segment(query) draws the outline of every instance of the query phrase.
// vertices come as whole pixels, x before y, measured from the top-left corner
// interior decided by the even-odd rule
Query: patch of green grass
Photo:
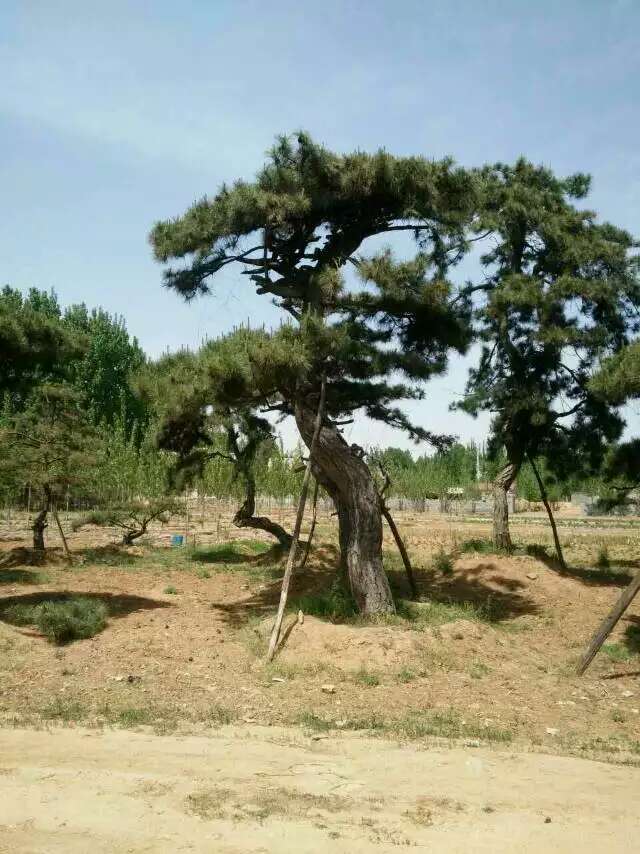
[[[207,579],[211,578],[211,574],[210,570],[204,567],[198,567],[195,572],[196,576],[201,579]]]
[[[216,704],[207,709],[203,719],[212,726],[219,726],[231,724],[235,718],[235,716],[232,711],[220,705]]]
[[[596,567],[601,570],[606,570],[610,568],[610,561],[608,549],[607,544],[601,546],[598,552],[596,563]]]
[[[549,559],[548,547],[542,544],[535,543],[531,543],[526,545],[524,550],[527,555],[534,557],[541,560]]]
[[[484,603],[478,603],[469,601],[457,602],[453,600],[449,600],[422,602],[412,602],[401,599],[397,604],[397,616],[413,624],[418,628],[435,627],[458,620],[465,620],[479,622],[494,622],[500,619],[501,610],[497,603],[488,596]]]
[[[15,625],[35,625],[49,641],[61,645],[79,639],[91,638],[104,629],[107,621],[108,611],[104,603],[97,599],[79,596],[40,602],[34,605],[21,603],[12,604],[3,611],[3,619]]]
[[[626,718],[622,711],[618,709],[614,709],[611,714],[612,720],[617,723],[624,723],[626,720]]]
[[[369,672],[365,667],[362,667],[354,673],[354,681],[359,684],[370,687],[376,687],[380,685],[380,677],[374,673]]]
[[[179,592],[178,591],[173,585],[169,585],[164,588],[163,593],[169,595],[175,595]]]
[[[273,545],[258,540],[244,539],[239,539],[216,545],[196,548],[190,552],[189,559],[200,563],[215,564],[229,564],[246,563],[249,558],[264,554],[272,549]]]
[[[458,549],[459,553],[470,553],[491,554],[495,554],[496,550],[493,543],[490,539],[472,538],[462,542]]]
[[[85,716],[86,711],[83,705],[78,701],[59,696],[42,707],[39,711],[40,716],[45,720],[57,720],[67,722],[80,720]]]
[[[149,725],[153,723],[157,716],[152,709],[145,707],[126,707],[117,710],[112,717],[112,721],[126,728],[143,725]]]
[[[381,716],[375,713],[370,714],[372,715],[353,718],[348,719],[344,727],[346,729],[357,731],[385,731],[389,729],[389,726]]]
[[[110,566],[114,567],[129,566],[133,565],[139,559],[138,555],[132,554],[125,549],[114,546],[105,546],[107,547],[86,548],[83,553],[83,563],[88,564]]]
[[[471,665],[469,669],[469,673],[473,679],[480,679],[484,676],[489,674],[491,670],[484,662],[474,661]]]
[[[617,642],[603,644],[602,650],[609,658],[612,662],[627,662],[631,660],[632,654],[625,644]]]
[[[304,711],[299,714],[295,720],[296,723],[314,732],[326,732],[332,729],[333,724],[319,717],[316,713],[308,711]]]
[[[452,575],[454,570],[454,561],[452,555],[444,550],[442,547],[434,555],[431,563],[431,567],[434,571],[446,576]]]
[[[490,742],[507,743],[513,740],[513,731],[491,725],[484,726],[474,723],[467,723],[455,709],[441,711],[419,711],[413,712],[401,719],[390,723],[390,729],[398,735],[413,739],[428,737],[438,737],[450,739],[471,738]]]
[[[45,573],[36,571],[16,568],[17,569],[10,569],[0,570],[0,584],[30,584],[39,585],[49,582],[50,576]]]
[[[403,667],[396,675],[396,681],[402,684],[405,684],[415,680],[419,676],[415,671],[407,667]]]
[[[341,578],[337,578],[328,590],[302,596],[291,603],[291,610],[302,610],[306,614],[333,621],[341,621],[348,620],[356,616],[358,612],[356,605],[349,591]]]
[[[217,787],[215,788],[192,793],[187,796],[186,802],[188,810],[192,813],[203,819],[219,818],[223,816],[225,804],[233,794],[230,790]]]

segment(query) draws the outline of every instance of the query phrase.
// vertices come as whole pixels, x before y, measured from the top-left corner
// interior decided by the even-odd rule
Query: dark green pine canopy
[[[251,402],[290,413],[296,398],[316,395],[322,371],[328,378],[328,414],[336,419],[362,408],[369,416],[408,430],[414,438],[441,441],[426,430],[410,423],[396,402],[423,395],[416,383],[444,370],[449,349],[464,351],[469,341],[469,299],[455,292],[447,274],[468,250],[468,236],[476,221],[482,185],[480,176],[454,166],[450,160],[430,161],[423,158],[397,158],[385,152],[339,156],[314,143],[306,134],[280,139],[254,183],[241,182],[197,203],[178,219],[156,224],[150,238],[157,260],[184,259],[186,264],[165,270],[165,283],[188,299],[211,291],[217,271],[236,262],[261,293],[270,294],[293,320],[274,332],[238,329],[213,349],[208,358],[217,393],[229,404]],[[365,240],[374,236],[406,231],[414,236],[418,252],[412,261],[397,263],[388,251],[368,260],[357,254]],[[347,264],[357,275],[345,278]]]
[[[632,251],[636,244],[627,232],[608,223],[597,223],[595,213],[575,206],[589,191],[589,178],[581,173],[562,180],[547,169],[520,159],[514,166],[499,164],[484,170],[485,201],[476,228],[487,237],[488,251],[481,257],[484,278],[468,286],[467,294],[478,299],[475,315],[480,336],[485,341],[478,367],[472,370],[463,407],[474,414],[483,409],[494,412],[493,433],[497,444],[504,445],[511,460],[518,466],[526,454],[547,453],[553,463],[562,460],[561,448],[572,449],[574,463],[579,446],[587,446],[594,464],[608,442],[620,435],[622,421],[592,392],[589,382],[600,360],[624,346],[639,329],[640,287]]]

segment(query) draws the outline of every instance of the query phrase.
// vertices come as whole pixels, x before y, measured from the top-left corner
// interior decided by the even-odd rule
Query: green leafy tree
[[[479,363],[471,372],[463,408],[474,414],[484,409],[494,413],[491,446],[495,455],[503,447],[507,458],[494,481],[494,538],[496,547],[511,548],[506,495],[526,460],[544,455],[549,469],[566,469],[572,466],[597,467],[608,444],[620,435],[623,421],[589,389],[589,380],[601,357],[622,347],[638,325],[639,284],[629,255],[634,243],[628,233],[609,224],[596,222],[595,213],[574,206],[588,193],[589,177],[579,174],[560,180],[548,169],[520,160],[513,166],[499,164],[484,171],[485,201],[474,228],[488,242],[488,251],[482,256],[483,280],[469,285],[466,292],[480,297],[475,316],[484,345]]]
[[[33,547],[36,552],[43,553],[45,548],[44,534],[48,515],[57,502],[69,493],[91,488],[96,457],[99,452],[99,441],[95,430],[89,422],[80,404],[78,393],[71,386],[44,384],[38,387],[22,410],[5,414],[0,429],[0,480],[10,482],[23,489],[29,486],[33,496],[40,499],[41,508],[33,523]]]
[[[157,223],[150,236],[157,260],[184,259],[185,265],[165,269],[165,284],[188,299],[209,293],[219,271],[236,264],[261,293],[272,297],[295,321],[274,332],[241,330],[228,339],[227,349],[236,359],[220,360],[216,387],[226,389],[229,404],[259,406],[294,416],[303,441],[310,447],[322,375],[327,378],[327,408],[314,461],[314,474],[335,503],[339,524],[341,554],[354,598],[363,613],[394,611],[394,604],[382,564],[382,519],[375,483],[360,449],[346,443],[339,422],[360,409],[370,417],[403,429],[417,440],[440,441],[428,431],[411,423],[396,402],[423,395],[419,383],[444,370],[449,349],[464,350],[468,339],[464,299],[454,297],[447,273],[467,249],[466,231],[477,210],[478,180],[447,160],[436,162],[416,157],[397,158],[387,153],[337,155],[314,143],[306,134],[298,134],[296,139],[280,138],[256,180],[223,187],[213,199],[203,198],[178,219]],[[368,260],[358,254],[369,237],[404,231],[415,237],[419,254],[407,263],[396,263],[388,253]],[[344,272],[348,265],[358,273],[356,282],[347,281]]]
[[[87,525],[119,528],[123,532],[122,545],[131,545],[139,538],[145,535],[150,524],[154,522],[168,523],[173,516],[184,513],[184,507],[174,498],[168,496],[150,501],[130,501],[124,504],[111,507],[106,510],[95,510],[74,521],[73,526],[74,532]]]
[[[135,423],[142,424],[148,415],[139,396],[135,394],[131,380],[145,365],[145,356],[136,339],[131,338],[121,317],[111,315],[101,309],[88,310],[84,304],[71,306],[64,314],[64,324],[86,337],[88,345],[81,359],[74,362],[72,370],[74,384],[81,391],[86,405],[97,422],[102,421],[112,424],[118,419],[123,419],[126,425],[130,427]]]
[[[12,407],[18,409],[24,406],[34,388],[41,383],[55,383],[69,378],[69,366],[84,355],[87,344],[86,339],[61,322],[59,305],[55,296],[32,289],[25,298],[19,291],[6,286],[0,292],[0,397],[9,396]]]
[[[640,398],[640,342],[636,341],[624,348],[617,354],[605,360],[601,367],[592,380],[590,385],[592,392],[612,406],[618,406]],[[610,448],[603,470],[603,478],[608,489],[601,497],[603,506],[610,508],[628,503],[638,505],[637,491],[640,486],[640,438],[636,437]],[[629,496],[633,492],[636,498]]]

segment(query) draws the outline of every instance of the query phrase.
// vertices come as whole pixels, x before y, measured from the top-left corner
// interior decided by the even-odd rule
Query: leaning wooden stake
[[[67,540],[65,535],[58,515],[57,510],[53,510],[53,515],[59,531],[61,537],[66,558],[69,564],[73,564],[72,556],[69,549]]]
[[[315,482],[312,503],[312,520],[303,557],[299,565],[298,569],[303,569],[305,566],[309,556],[317,521],[317,504],[319,488],[319,484],[316,478]]]
[[[529,460],[540,491],[541,498],[546,509],[552,530],[557,558],[562,570],[566,571],[567,569],[562,550],[552,509],[548,500],[547,493],[542,479],[531,455],[529,455]]]
[[[601,647],[640,589],[640,573],[639,571],[630,583],[621,594],[613,607],[593,637],[579,663],[577,667],[577,675],[582,675],[585,671]]]
[[[391,483],[388,473],[378,459],[378,466],[384,479],[384,484],[378,495],[380,504],[381,511],[388,524],[393,536],[402,559],[410,588],[413,599],[417,598],[418,594],[417,586],[410,559],[404,543],[394,520],[386,503],[385,494]]]
[[[288,590],[293,572],[294,566],[311,475],[312,461],[322,425],[324,411],[326,391],[326,378],[323,374],[320,391],[320,397],[308,459],[305,469],[297,511],[296,519],[286,567],[283,579],[279,604],[275,622],[271,636],[267,656],[267,661],[271,661],[274,657],[278,642],[288,595]]]
[[[410,588],[413,599],[418,597],[418,591],[409,556],[403,541],[391,514],[385,502],[382,500],[381,509],[383,514],[391,530],[402,559]]]

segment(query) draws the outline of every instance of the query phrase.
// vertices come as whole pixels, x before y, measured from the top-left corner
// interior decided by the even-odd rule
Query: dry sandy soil
[[[228,727],[212,738],[163,736],[118,731],[58,730],[54,733],[0,729],[0,851],[15,854],[145,854],[188,851],[245,854],[252,852],[383,852],[406,847],[439,852],[629,852],[636,849],[638,827],[637,800],[640,770],[571,758],[458,749],[412,749],[346,734],[313,742],[298,732]]]
[[[561,534],[571,573],[561,574],[551,557],[465,552],[464,541],[488,536],[488,522],[397,514],[417,570],[421,597],[392,622],[334,621],[311,615],[335,576],[335,529],[325,517],[308,568],[294,582],[285,643],[273,665],[264,665],[266,641],[279,594],[282,561],[244,533],[231,546],[228,513],[198,520],[196,550],[168,548],[172,528],[156,529],[146,543],[125,551],[112,547],[115,532],[93,529],[70,537],[75,564],[69,569],[56,550],[45,567],[18,566],[0,571],[0,723],[2,806],[5,851],[243,851],[390,850],[398,845],[428,845],[439,851],[542,851],[629,850],[640,759],[640,601],[633,605],[583,679],[573,675],[576,661],[590,635],[639,564],[639,521],[561,520]],[[6,618],[6,607],[71,593],[100,598],[110,610],[107,628],[95,637],[58,648],[50,644],[31,626],[17,626]],[[513,533],[521,545],[551,542],[543,518],[514,519]],[[0,528],[1,551],[28,545],[27,519],[15,517]],[[391,542],[385,544],[387,569],[400,599],[407,594]],[[443,573],[433,558],[441,548],[453,555],[453,572]],[[297,623],[297,598],[308,595],[303,624]],[[597,569],[597,557],[606,546],[612,568]]]

